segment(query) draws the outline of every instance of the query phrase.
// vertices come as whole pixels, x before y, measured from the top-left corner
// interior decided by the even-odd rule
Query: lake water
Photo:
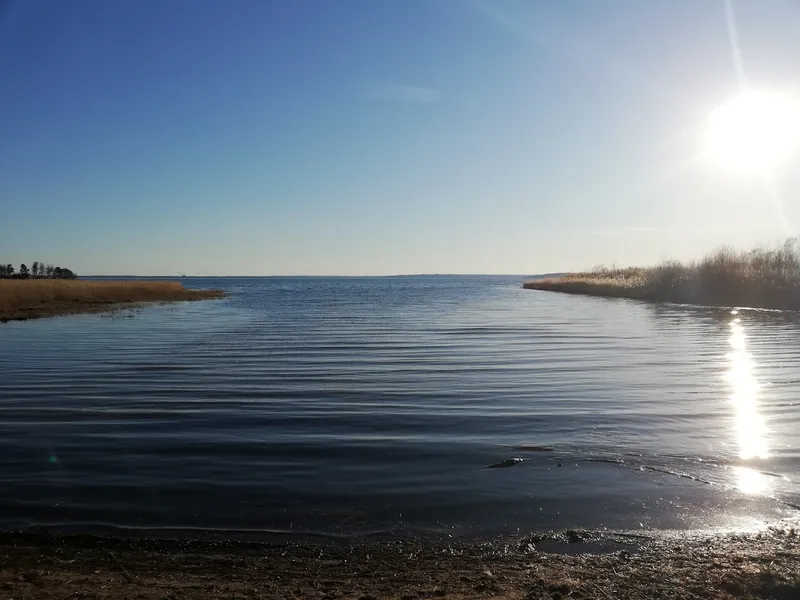
[[[91,531],[135,530],[168,535],[213,531],[222,536],[310,535],[340,536],[428,534],[485,535],[576,527],[624,529],[677,528],[749,528],[777,518],[796,518],[800,492],[800,314],[700,308],[570,296],[520,289],[522,277],[402,277],[394,278],[259,278],[185,279],[190,287],[220,287],[231,292],[226,300],[150,307],[113,316],[89,315],[0,325],[0,528],[42,526]],[[484,468],[514,458],[524,459],[507,468]]]

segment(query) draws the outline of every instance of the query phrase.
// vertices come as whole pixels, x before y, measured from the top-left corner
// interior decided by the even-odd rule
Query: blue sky
[[[455,273],[535,273],[696,257],[722,243],[738,246],[781,240],[800,220],[800,171],[797,160],[775,167],[771,189],[762,178],[719,167],[700,156],[702,126],[712,110],[739,92],[723,0],[519,2],[512,0],[204,1],[13,0],[0,5],[0,260],[16,263],[40,260],[67,265],[82,274],[203,275]],[[732,2],[744,73],[753,88],[796,89],[800,63],[800,4],[794,0]]]

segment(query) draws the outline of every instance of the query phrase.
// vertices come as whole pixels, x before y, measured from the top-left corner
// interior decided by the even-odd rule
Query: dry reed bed
[[[0,321],[16,320],[68,314],[103,311],[148,302],[165,302],[208,299],[222,297],[223,293],[219,290],[192,290],[184,288],[181,283],[169,281],[134,281],[68,280],[46,279],[0,279]]]
[[[759,248],[748,251],[736,251],[729,248],[721,248],[698,262],[684,263],[670,260],[652,268],[596,269],[591,272],[575,273],[524,282],[523,287],[529,289],[598,296],[722,306],[732,306],[777,309],[800,309],[800,250],[794,238],[777,248]]]

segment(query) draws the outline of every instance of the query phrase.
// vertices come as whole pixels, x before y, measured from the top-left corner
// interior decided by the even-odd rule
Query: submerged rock
[[[519,445],[512,447],[515,449],[520,451],[535,452],[550,452],[554,451],[554,448],[550,446],[538,445],[529,445]]]
[[[523,458],[511,458],[505,460],[487,465],[485,468],[489,469],[500,468],[504,468],[511,467],[523,462]]]

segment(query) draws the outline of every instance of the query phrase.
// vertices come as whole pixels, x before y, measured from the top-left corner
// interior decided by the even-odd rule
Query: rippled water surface
[[[186,279],[192,287],[222,287],[231,293],[226,300],[158,306],[112,316],[90,315],[0,325],[0,527],[45,526],[92,530],[128,528],[169,533],[215,530],[221,535],[306,534],[343,535],[424,533],[485,534],[568,527],[650,528],[747,527],[781,517],[795,518],[800,499],[800,313],[738,311],[598,299],[522,290],[520,277],[405,277],[397,278],[314,278]]]

